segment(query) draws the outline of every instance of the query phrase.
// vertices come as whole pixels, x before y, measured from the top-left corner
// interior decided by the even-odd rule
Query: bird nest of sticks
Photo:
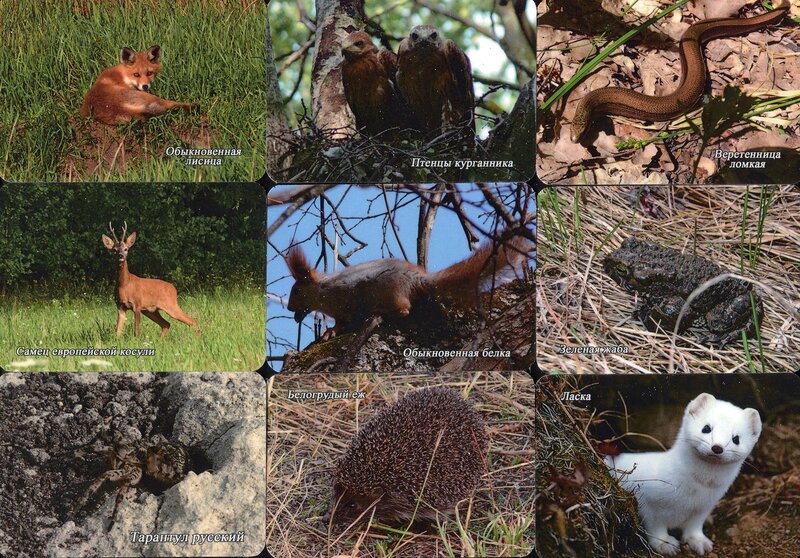
[[[424,135],[414,129],[388,130],[375,135],[367,135],[351,127],[337,128],[318,128],[309,115],[299,115],[300,123],[294,130],[268,136],[269,141],[287,155],[284,166],[271,172],[272,178],[278,182],[369,182],[384,183],[458,182],[518,180],[524,173],[512,166],[503,166],[506,162],[491,152],[491,136],[485,140],[479,139],[470,125],[451,126],[434,137]],[[477,118],[495,121],[494,118],[476,115]]]
[[[597,419],[589,410],[559,399],[563,391],[575,390],[569,379],[547,376],[538,383],[535,429],[537,433],[535,486],[536,490],[536,537],[538,553],[542,556],[555,557],[603,556],[630,557],[655,556],[646,544],[646,537],[636,510],[636,500],[612,479],[607,468],[586,437],[590,424]]]

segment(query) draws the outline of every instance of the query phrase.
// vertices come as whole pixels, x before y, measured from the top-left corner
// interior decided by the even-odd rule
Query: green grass
[[[0,64],[0,176],[9,181],[29,182],[52,181],[231,181],[254,180],[263,175],[265,164],[266,91],[264,77],[266,9],[264,3],[243,0],[224,2],[192,2],[165,0],[90,2],[83,0],[23,0],[0,3],[0,19],[3,23]],[[153,93],[166,99],[201,103],[197,113],[171,112],[153,119],[112,128],[135,154],[124,170],[91,173],[85,168],[80,168],[77,175],[66,175],[65,161],[97,158],[96,139],[82,129],[86,125],[79,112],[84,96],[102,69],[118,64],[120,48],[127,46],[139,51],[158,43],[162,48],[161,71],[155,81]],[[186,166],[182,158],[165,156],[167,147],[192,147],[206,123],[213,148],[241,149],[241,156],[225,157],[221,166]]]
[[[755,238],[751,238],[747,233],[748,217],[748,207],[751,191],[748,185],[742,203],[742,216],[739,253],[740,259],[740,272],[744,273],[746,266],[754,273],[761,255],[761,249],[764,233],[764,225],[770,208],[777,197],[775,188],[764,187],[760,188]],[[757,346],[761,373],[766,372],[764,354],[764,344],[761,334],[761,329],[757,312],[757,305],[754,293],[750,292],[752,318],[755,325]],[[759,372],[750,347],[747,334],[742,332],[742,339],[748,370],[752,373]]]
[[[172,325],[165,339],[160,339],[160,327],[142,315],[139,338],[134,337],[134,315],[129,311],[121,339],[116,338],[117,312],[113,298],[113,290],[100,294],[63,295],[49,300],[19,300],[10,296],[0,300],[0,366],[9,371],[251,371],[261,366],[265,358],[265,300],[263,291],[255,288],[234,290],[218,288],[213,292],[179,293],[179,303],[183,310],[197,321],[201,334],[197,335],[186,325],[161,313]],[[16,356],[17,347],[36,348],[109,348],[115,346],[119,349],[155,349],[154,356],[49,356]],[[86,364],[91,359],[96,364]]]

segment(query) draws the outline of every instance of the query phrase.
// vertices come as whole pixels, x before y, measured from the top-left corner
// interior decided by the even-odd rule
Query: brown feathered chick
[[[405,106],[397,89],[395,78],[397,66],[397,58],[394,53],[384,48],[379,49],[374,45],[370,36],[365,32],[359,31],[347,35],[342,44],[342,52],[344,59],[341,70],[345,96],[348,104],[355,117],[357,128],[371,135],[377,135],[393,128],[401,129],[409,126],[408,120],[408,110]]]
[[[398,51],[397,83],[404,98],[423,131],[430,133],[437,133],[449,127],[468,126],[474,131],[474,107],[475,103],[470,61],[464,52],[451,40],[444,39],[436,28],[430,25],[418,25],[412,29],[408,37],[401,42]]]

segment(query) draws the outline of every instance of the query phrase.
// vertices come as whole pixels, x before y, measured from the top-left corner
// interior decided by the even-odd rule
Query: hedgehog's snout
[[[339,489],[334,491],[329,509],[324,515],[323,519],[326,523],[330,523],[332,516],[334,525],[345,524],[349,524],[361,516],[361,520],[369,519],[373,505],[377,506],[382,497],[381,491],[376,491],[363,494],[356,494],[351,489]]]
[[[450,514],[458,501],[468,497],[479,484],[484,467],[487,444],[485,425],[477,409],[452,388],[436,387],[420,389],[407,394],[373,416],[358,432],[338,464],[330,514],[334,523],[377,520],[392,523],[404,523],[410,519],[426,521],[437,518],[437,513]]]

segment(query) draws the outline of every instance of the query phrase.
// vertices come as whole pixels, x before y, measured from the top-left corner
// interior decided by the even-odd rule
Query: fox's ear
[[[121,49],[120,58],[121,62],[128,65],[135,63],[136,52],[132,49],[128,47],[124,47]]]
[[[158,63],[160,60],[161,51],[159,45],[153,45],[147,50],[148,60],[153,63]]]

